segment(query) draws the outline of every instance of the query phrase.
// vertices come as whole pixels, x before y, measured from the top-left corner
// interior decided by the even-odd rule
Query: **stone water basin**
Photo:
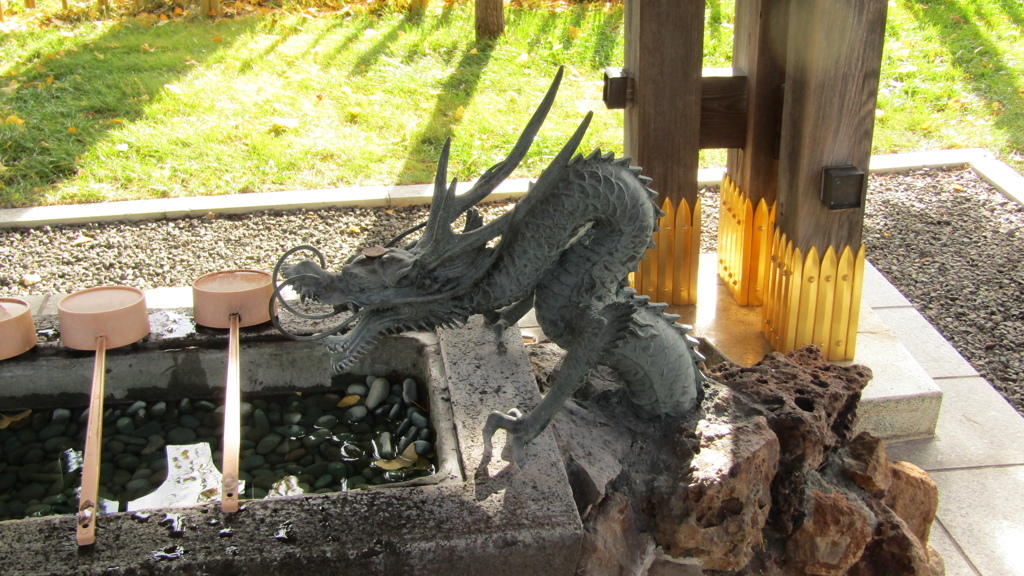
[[[344,382],[330,379],[331,355],[322,344],[284,341],[268,329],[242,330],[242,399],[251,405],[250,423],[258,408],[270,415],[270,402],[282,402],[282,426],[287,403],[301,401],[325,407],[348,394],[351,384],[366,386],[366,375],[385,376],[393,387],[414,378],[433,428],[434,474],[390,486],[375,486],[371,477],[365,490],[336,491],[340,486],[315,487],[324,475],[296,474],[313,493],[243,502],[238,513],[223,514],[217,503],[106,514],[98,520],[96,545],[79,548],[75,542],[75,516],[67,514],[0,522],[0,574],[279,574],[298,569],[307,574],[383,573],[474,574],[573,573],[582,535],[581,525],[553,438],[547,433],[531,445],[531,464],[520,471],[503,461],[481,459],[479,432],[489,410],[529,405],[539,399],[522,343],[510,334],[503,353],[496,351],[491,330],[475,321],[462,329],[385,338],[352,372],[357,375]],[[107,406],[123,410],[110,427],[120,435],[130,429],[127,412],[141,401],[148,411],[161,402],[180,411],[182,398],[214,415],[225,376],[225,335],[184,329],[171,335],[159,331],[139,344],[111,351],[107,359]],[[92,355],[67,351],[52,341],[19,358],[0,363],[0,413],[11,415],[26,406],[53,420],[55,409],[85,404],[92,367]],[[204,414],[199,425],[215,423]]]

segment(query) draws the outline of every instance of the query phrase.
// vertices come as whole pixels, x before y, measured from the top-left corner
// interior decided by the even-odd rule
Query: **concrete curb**
[[[48,225],[67,225],[124,220],[132,221],[203,216],[208,213],[227,214],[241,214],[265,210],[288,210],[354,206],[365,207],[396,207],[430,203],[432,190],[430,184],[417,185],[352,187],[325,189],[111,202],[91,204],[46,206],[0,210],[0,228],[33,227]],[[870,171],[882,173],[901,172],[928,167],[939,168],[970,165],[980,176],[1003,193],[1019,203],[1024,204],[1024,177],[983,149],[965,149],[928,152],[872,156]],[[515,179],[504,182],[486,200],[491,202],[519,198],[529,190],[530,179]],[[720,184],[725,168],[699,169],[698,184],[703,187]],[[473,182],[459,184],[459,193],[469,189]]]

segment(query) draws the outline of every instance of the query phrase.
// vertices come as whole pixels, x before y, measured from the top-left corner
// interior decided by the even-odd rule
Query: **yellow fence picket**
[[[687,253],[689,256],[688,260],[677,261],[676,265],[688,265],[687,297],[674,303],[680,305],[697,303],[697,289],[699,270],[700,247],[701,243],[700,237],[702,226],[702,211],[700,199],[696,198],[689,225],[686,229],[686,237],[689,244]]]
[[[843,360],[846,352],[847,337],[850,324],[850,314],[853,280],[855,264],[853,254],[849,247],[844,247],[838,261],[832,325],[828,360],[833,361]]]
[[[833,315],[837,267],[837,260],[835,251],[830,245],[821,260],[819,275],[820,281],[818,287],[818,301],[816,310],[812,340],[827,358],[831,347],[831,330]]]
[[[762,198],[753,212],[751,240],[750,263],[748,268],[752,275],[749,285],[747,305],[763,305],[765,300],[766,275],[767,267],[770,262],[770,238],[769,211],[766,204]]]
[[[795,344],[798,327],[799,312],[803,267],[803,259],[802,252],[799,248],[794,246],[791,253],[787,250],[787,261],[790,263],[787,268],[787,291],[785,295],[785,314],[783,321],[785,326],[784,337],[779,351],[787,353],[795,349]]]
[[[853,269],[853,280],[851,288],[850,315],[849,325],[847,329],[846,344],[843,360],[850,360],[854,357],[856,348],[861,302],[863,284],[864,266],[866,255],[866,247],[862,243],[854,260]]]
[[[766,289],[766,300],[762,310],[762,331],[769,340],[773,342],[775,329],[774,316],[778,301],[777,297],[778,277],[781,267],[779,260],[779,248],[782,235],[780,230],[774,229],[770,232],[772,236],[771,247],[771,254],[766,275],[767,284]]]
[[[806,345],[814,343],[813,336],[818,298],[817,285],[819,281],[820,262],[816,248],[811,246],[803,263],[802,273],[800,277],[800,290],[797,314],[797,327],[794,342],[794,350]]]
[[[677,233],[675,217],[675,210],[670,199],[665,198],[661,208],[665,214],[659,220],[660,229],[655,235],[658,247],[657,258],[660,282],[657,288],[657,301],[671,303],[673,299],[673,285],[674,275],[670,271],[676,261],[676,239]],[[685,201],[681,202],[685,206]]]

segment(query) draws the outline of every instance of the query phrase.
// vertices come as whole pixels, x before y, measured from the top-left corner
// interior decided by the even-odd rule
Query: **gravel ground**
[[[1018,410],[1024,413],[1024,238],[1024,209],[988,186],[970,170],[923,170],[901,175],[871,176],[865,227],[868,258]],[[312,244],[323,250],[332,268],[363,247],[376,245],[425,218],[425,207],[394,209],[346,209],[260,213],[243,216],[213,216],[185,219],[0,230],[0,296],[64,293],[103,284],[123,284],[145,289],[163,286],[186,286],[202,274],[228,268],[270,269],[285,250],[299,244]],[[715,250],[717,188],[702,190],[704,212],[703,251]],[[490,219],[508,209],[509,204],[486,207],[484,217]]]

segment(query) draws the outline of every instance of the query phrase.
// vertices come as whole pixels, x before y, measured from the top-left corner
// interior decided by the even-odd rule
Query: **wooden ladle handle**
[[[107,343],[106,336],[102,335],[97,337],[85,448],[81,482],[76,538],[78,545],[83,546],[95,544],[95,526],[99,509],[98,502],[98,488],[101,454],[105,373],[105,355]]]
[[[223,453],[221,504],[222,511],[226,513],[238,511],[238,494],[240,435],[240,364],[239,333],[240,319],[238,314],[231,314],[229,326],[229,339],[224,417],[222,455]]]

